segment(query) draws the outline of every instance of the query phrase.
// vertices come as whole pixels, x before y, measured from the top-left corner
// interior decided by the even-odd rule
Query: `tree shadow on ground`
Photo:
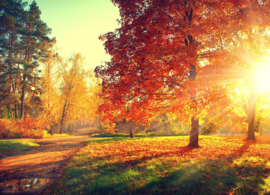
[[[263,162],[256,164],[256,166],[250,166],[247,162],[234,167],[227,166],[226,164],[219,161],[210,161],[208,162],[204,162],[205,166],[198,168],[198,165],[191,165],[180,168],[165,175],[154,177],[156,178],[148,183],[144,183],[144,175],[141,174],[132,176],[135,182],[132,182],[131,179],[120,181],[118,181],[113,184],[106,181],[106,175],[101,174],[100,178],[96,182],[92,183],[88,182],[84,183],[79,182],[83,187],[79,191],[83,194],[158,194],[227,194],[231,193],[240,194],[270,194],[263,186],[269,186],[265,180],[269,175],[270,169],[265,167],[265,163]],[[121,175],[126,173],[122,170],[121,170]],[[78,190],[70,194],[77,194]],[[85,173],[82,169],[80,174]],[[69,191],[71,188],[65,188]],[[98,169],[101,173],[103,171]]]
[[[256,144],[256,140],[244,140],[244,144],[234,152],[228,156],[226,156],[227,159],[232,161],[232,160],[236,158],[240,158],[250,147],[252,145]]]
[[[186,147],[179,147],[178,150],[170,151],[161,151],[146,157],[136,158],[136,160],[130,160],[114,163],[99,165],[99,162],[105,161],[113,156],[113,154],[90,160],[95,161],[97,165],[95,168],[90,170],[85,164],[79,165],[69,170],[67,174],[77,179],[71,181],[68,177],[64,178],[63,183],[67,185],[63,193],[76,194],[102,194],[227,194],[231,193],[240,194],[270,194],[266,187],[270,187],[270,179],[269,174],[270,170],[266,164],[267,160],[259,160],[255,162],[251,162],[244,160],[235,165],[234,160],[241,159],[244,153],[249,149],[251,145],[256,144],[256,142],[248,141],[244,141],[244,143],[232,153],[218,155],[216,160],[205,160],[200,162],[194,163],[187,162],[183,163],[175,169],[171,169],[168,171],[166,167],[162,170],[163,164],[154,166],[153,172],[160,168],[160,172],[167,171],[156,175],[150,171],[145,172],[147,167],[141,167],[141,163],[157,159],[162,159],[162,157],[173,155],[184,156],[191,156],[192,148]],[[114,177],[116,174],[117,180],[114,182],[108,181],[108,177]],[[135,150],[130,153],[125,153],[125,156],[131,156],[137,151]],[[92,177],[98,173],[101,175]],[[87,176],[88,172],[92,173]],[[76,189],[79,186],[83,186]]]
[[[131,190],[127,190],[127,194],[131,193],[132,194],[227,194],[231,193],[240,194],[255,194],[264,193],[262,194],[270,193],[266,191],[261,187],[266,184],[265,177],[269,177],[270,168],[264,169],[264,163],[252,168],[247,165],[242,164],[242,165],[231,168],[228,166],[220,166],[220,161],[216,161],[208,164],[212,169],[211,170],[201,169],[197,169],[193,166],[186,167],[185,169],[181,169],[177,171],[170,173],[167,178],[160,178],[156,181],[153,181],[142,187]],[[193,169],[198,170],[192,174],[187,177],[186,172]],[[257,174],[262,174],[263,176],[262,178]],[[241,172],[241,170],[245,170],[245,172]]]
[[[163,176],[156,177],[154,181],[144,184],[141,179],[141,175],[135,176],[133,177],[136,182],[132,183],[130,181],[120,182],[114,185],[108,184],[105,181],[104,185],[92,185],[91,188],[83,188],[83,192],[86,194],[227,194],[231,193],[242,194],[270,194],[267,190],[266,190],[261,187],[268,184],[264,180],[269,176],[270,168],[264,168],[265,164],[264,163],[258,164],[254,167],[250,167],[247,162],[233,168],[224,164],[219,161],[215,161],[211,162],[207,162],[207,167],[198,168],[197,164],[184,167]]]

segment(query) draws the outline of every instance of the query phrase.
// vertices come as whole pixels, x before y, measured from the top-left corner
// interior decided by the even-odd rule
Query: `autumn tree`
[[[197,54],[199,50],[199,44],[194,41],[195,33],[206,24],[201,21],[207,18],[200,9],[200,3],[188,1],[180,3],[176,1],[167,2],[163,1],[141,1],[136,2],[112,1],[119,6],[122,19],[120,27],[115,33],[111,32],[101,36],[101,39],[106,39],[105,45],[107,52],[113,56],[112,60],[106,64],[106,67],[100,67],[96,69],[97,74],[103,79],[104,99],[112,101],[113,109],[118,110],[122,108],[127,104],[136,105],[142,108],[147,108],[156,113],[158,109],[167,109],[173,99],[184,100],[183,97],[189,93],[191,102],[196,105],[196,98],[195,87],[187,86],[186,81],[190,79],[194,83],[196,79]],[[198,120],[195,114],[192,118],[192,123],[190,145],[196,147],[198,144]],[[197,22],[192,20],[195,16],[201,22],[199,27]],[[132,121],[133,112],[129,115],[125,114]],[[191,23],[195,25],[196,31],[191,29]],[[209,35],[208,31],[199,36]],[[194,11],[199,6],[198,13]],[[108,107],[105,102],[104,107]],[[177,111],[176,106],[173,110]],[[195,111],[197,109],[193,106]]]
[[[233,67],[235,62],[231,60],[232,52],[230,45],[234,34],[248,29],[255,24],[242,20],[247,17],[246,9],[254,8],[255,19],[262,18],[260,14],[266,11],[268,3],[254,0],[249,2],[223,1],[214,2],[206,0],[196,1],[180,1],[176,0],[168,1],[157,0],[153,1],[131,1],[113,0],[112,2],[119,7],[121,17],[120,28],[115,31],[100,36],[100,40],[105,40],[105,49],[112,57],[111,61],[96,69],[97,76],[103,78],[103,93],[105,101],[102,107],[103,111],[108,107],[113,110],[122,109],[127,103],[149,109],[154,112],[158,109],[164,109],[168,112],[176,112],[180,117],[184,106],[188,105],[191,122],[190,141],[189,146],[198,148],[198,118],[201,112],[210,100],[218,99],[225,95],[223,88],[217,90],[217,86],[222,86],[222,81],[217,79],[218,84],[209,78],[220,71],[220,67],[225,68],[228,64]],[[111,113],[107,112],[108,118],[112,118]],[[132,113],[129,119],[133,121]]]
[[[59,84],[60,80],[60,75],[62,59],[58,54],[55,49],[54,47],[54,43],[50,42],[44,42],[43,48],[44,47],[46,47],[47,52],[46,53],[39,61],[42,63],[43,69],[42,68],[41,85],[42,93],[41,98],[43,110],[43,115],[47,116],[49,120],[50,124],[50,133],[53,134],[52,130],[51,125],[57,123],[60,119],[60,113],[59,115],[61,109],[59,104],[60,100]]]
[[[258,75],[258,71],[268,71],[265,65],[267,56],[269,55],[267,51],[269,47],[269,19],[263,13],[267,12],[269,5],[265,2],[254,1],[244,4],[246,7],[241,8],[238,15],[233,18],[238,24],[238,28],[235,29],[228,41],[224,41],[227,45],[230,44],[230,46],[224,47],[223,51],[225,55],[230,56],[230,59],[227,60],[227,66],[219,69],[220,80],[222,79],[226,90],[226,94],[236,98],[235,92],[236,90],[241,101],[240,105],[245,110],[248,127],[247,128],[248,135],[247,139],[251,140],[255,139],[255,115],[256,101],[260,86],[262,83],[258,84],[255,77],[261,77],[263,74]],[[234,98],[233,98],[235,102],[239,102]],[[232,102],[230,103],[236,105],[236,104]]]
[[[60,134],[61,132],[62,134],[66,127],[66,122],[68,115],[68,113],[72,113],[71,118],[73,114],[76,118],[76,110],[78,110],[78,106],[85,101],[81,102],[80,102],[84,97],[87,93],[87,90],[86,79],[89,73],[83,69],[82,64],[83,66],[83,57],[79,54],[74,54],[68,61],[72,64],[71,68],[67,71],[66,69],[63,69],[62,76],[62,81],[61,88],[62,94],[61,96],[63,104],[62,107],[61,119]],[[73,112],[70,112],[72,108]]]
[[[95,125],[98,129],[103,130],[101,119],[101,113],[97,113],[99,106],[101,106],[103,102],[102,95],[102,90],[101,79],[95,78],[95,75],[93,74],[90,75],[91,82],[90,89],[89,87],[90,96],[88,101],[89,101],[91,105],[89,110],[89,114],[94,118]]]

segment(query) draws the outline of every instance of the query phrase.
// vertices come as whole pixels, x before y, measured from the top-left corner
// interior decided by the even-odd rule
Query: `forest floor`
[[[25,151],[15,152],[10,153],[0,158],[0,194],[40,194],[43,190],[56,183],[61,177],[63,173],[63,168],[69,160],[81,147],[85,145],[85,141],[92,139],[88,136],[94,131],[94,128],[84,128],[86,129],[81,129],[69,136],[63,137],[57,137],[38,139],[27,139],[33,142],[37,143],[41,146],[31,148]]]

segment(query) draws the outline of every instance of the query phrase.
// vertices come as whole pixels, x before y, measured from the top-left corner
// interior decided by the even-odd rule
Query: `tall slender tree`
[[[16,61],[16,55],[18,52],[16,47],[17,45],[19,34],[18,30],[22,28],[22,20],[24,12],[24,7],[27,5],[20,0],[4,0],[0,2],[0,43],[0,53],[2,62],[1,73],[2,80],[5,76],[5,82],[1,83],[1,90],[3,94],[5,94],[6,104],[3,104],[3,100],[1,105],[6,105],[8,109],[8,117],[12,116],[12,103],[16,103],[17,99],[15,94],[16,92],[15,87],[16,75],[18,74],[18,70],[16,66],[15,67]]]
[[[24,117],[23,116],[24,110],[24,102],[25,94],[34,84],[33,80],[35,77],[35,70],[38,66],[38,62],[37,60],[40,56],[46,54],[41,49],[43,41],[51,41],[48,36],[52,30],[40,19],[41,11],[34,0],[31,5],[29,10],[24,14],[24,28],[21,32],[22,36],[22,40],[21,44],[24,48],[24,58],[20,62],[23,74],[21,80],[21,99],[20,118]]]

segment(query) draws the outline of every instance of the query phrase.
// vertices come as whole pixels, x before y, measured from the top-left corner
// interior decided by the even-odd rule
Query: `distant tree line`
[[[41,18],[41,11],[34,0],[27,10],[27,3],[20,0],[1,0],[0,3],[0,118],[14,119],[21,119],[27,116],[34,118],[41,117],[47,117],[48,127],[52,131],[52,126],[57,126],[57,131],[64,132],[68,129],[80,128],[88,125],[94,123],[101,128],[100,116],[96,112],[98,105],[102,103],[100,96],[100,80],[95,78],[92,71],[83,69],[84,59],[79,53],[71,55],[69,59],[63,60],[55,48],[56,38],[49,38],[52,30]]]

